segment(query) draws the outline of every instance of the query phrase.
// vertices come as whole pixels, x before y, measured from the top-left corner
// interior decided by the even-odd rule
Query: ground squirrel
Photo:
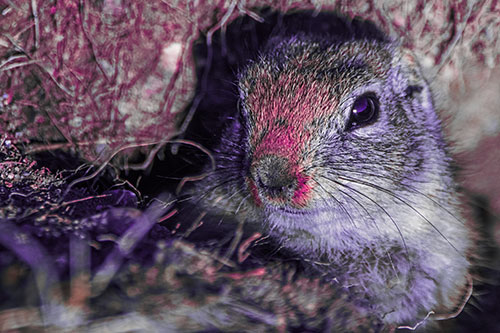
[[[462,305],[471,288],[468,257],[472,239],[459,208],[459,198],[439,120],[434,109],[431,92],[413,55],[369,24],[337,17],[342,23],[324,33],[298,27],[273,32],[258,56],[240,70],[236,78],[238,105],[234,104],[235,116],[230,117],[214,154],[215,169],[194,187],[205,210],[214,215],[231,215],[261,229],[330,278],[359,293],[363,293],[377,305],[375,310],[389,324],[411,323],[423,318],[431,311],[444,314],[452,312]]]

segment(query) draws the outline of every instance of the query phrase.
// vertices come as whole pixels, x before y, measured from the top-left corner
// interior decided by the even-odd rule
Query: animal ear
[[[399,63],[400,69],[405,79],[406,84],[404,88],[404,92],[408,98],[412,98],[419,94],[423,92],[426,85],[421,69],[418,63],[414,54],[407,48],[401,47],[399,50],[399,56],[395,60]]]
[[[395,53],[392,60],[392,65],[394,72],[393,78],[398,82],[393,83],[393,87],[396,87],[396,91],[407,99],[407,102],[415,109],[423,110],[425,112],[409,112],[406,114],[416,122],[430,121],[432,123],[437,123],[433,102],[431,89],[424,76],[421,68],[414,53],[403,47],[400,46],[395,49]]]
[[[433,109],[432,92],[422,71],[422,69],[414,53],[408,49],[400,46],[396,48],[396,53],[392,61],[393,61],[392,66],[397,69],[396,72],[399,73],[395,76],[399,79],[398,89],[399,93],[403,95],[414,105],[420,105],[423,109],[428,110]]]

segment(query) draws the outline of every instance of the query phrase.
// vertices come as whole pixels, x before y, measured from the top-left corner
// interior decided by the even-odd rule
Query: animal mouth
[[[287,215],[298,216],[311,215],[312,211],[305,209],[299,209],[287,206],[275,206],[267,205],[266,209],[269,213],[270,212],[278,213],[282,215]]]

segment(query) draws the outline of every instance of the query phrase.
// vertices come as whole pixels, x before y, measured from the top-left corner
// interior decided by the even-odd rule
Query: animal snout
[[[282,157],[275,155],[266,155],[253,163],[251,172],[259,193],[271,200],[275,199],[287,200],[291,199],[297,187],[297,178],[292,174],[290,164],[287,158]]]

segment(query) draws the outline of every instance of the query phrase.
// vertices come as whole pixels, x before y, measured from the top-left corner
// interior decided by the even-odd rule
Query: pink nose
[[[262,156],[252,164],[251,172],[256,185],[260,194],[266,197],[270,200],[276,200],[287,201],[292,198],[297,188],[298,183],[296,176],[292,173],[292,169],[287,158],[272,154],[269,154]]]

